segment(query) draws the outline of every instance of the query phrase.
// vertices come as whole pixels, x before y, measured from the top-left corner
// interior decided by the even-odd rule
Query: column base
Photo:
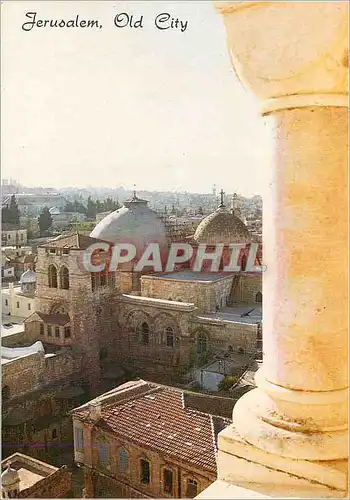
[[[248,499],[250,492],[255,495],[249,497],[282,498],[345,498],[347,494],[348,482],[348,460],[322,461],[311,461],[282,457],[257,448],[243,440],[232,425],[225,429],[219,434],[218,471],[218,480],[228,484],[224,487],[221,482],[217,485],[225,490],[229,485],[245,489]],[[209,496],[205,496],[207,489],[197,498],[212,498]],[[242,491],[237,490],[237,498],[242,497]],[[215,498],[225,498],[220,495]]]

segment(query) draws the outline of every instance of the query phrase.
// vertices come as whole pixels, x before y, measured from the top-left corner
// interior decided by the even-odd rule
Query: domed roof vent
[[[20,283],[24,284],[25,283],[36,283],[36,273],[30,269],[29,269],[23,273],[20,278]]]
[[[166,231],[163,222],[156,212],[148,207],[148,201],[138,198],[134,190],[132,198],[124,202],[124,205],[119,209],[111,213],[99,222],[89,236],[114,243],[134,243],[139,248],[151,243],[166,244]]]
[[[57,207],[53,207],[49,209],[50,214],[53,215],[60,215],[60,211]]]
[[[11,464],[9,463],[6,470],[1,474],[1,482],[3,487],[12,487],[19,483],[20,480],[18,472],[16,469],[11,468]]]
[[[223,198],[224,192],[221,190],[221,202],[217,210],[202,220],[198,226],[194,235],[194,240],[198,243],[210,245],[223,244],[246,243],[251,241],[250,233],[243,221],[226,209]]]

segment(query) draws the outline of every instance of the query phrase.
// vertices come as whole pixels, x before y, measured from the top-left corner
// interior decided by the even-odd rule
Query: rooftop
[[[254,304],[250,306],[242,305],[238,305],[234,307],[224,307],[219,311],[214,313],[210,313],[203,315],[198,316],[199,319],[210,320],[222,322],[231,322],[235,323],[256,324],[262,322],[262,306]]]
[[[1,462],[2,469],[5,470],[10,463],[11,468],[17,470],[19,475],[20,483],[19,482],[20,491],[30,488],[35,484],[58,470],[58,468],[20,453],[15,453]]]
[[[89,236],[84,235],[79,233],[73,233],[75,234],[60,236],[40,246],[47,248],[58,248],[73,249],[84,250],[88,248],[94,243],[101,242],[111,244],[109,242]]]
[[[165,273],[161,273],[148,276],[142,276],[142,278],[146,277],[147,278],[154,278],[172,280],[190,281],[194,281],[211,282],[226,278],[232,278],[232,274],[224,272],[218,273],[205,273],[190,271],[177,271],[179,272]]]
[[[226,416],[231,415],[234,401],[229,398],[223,398],[201,394],[197,394],[141,380],[126,383],[86,404],[72,411],[75,417],[81,420],[90,420],[90,414],[89,407],[91,403],[101,402],[101,416],[96,425],[100,425],[129,441],[145,447],[160,451],[164,454],[186,462],[216,474],[217,434],[229,424],[231,420]]]

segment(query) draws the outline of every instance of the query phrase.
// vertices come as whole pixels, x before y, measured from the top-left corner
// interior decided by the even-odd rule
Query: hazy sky
[[[229,193],[236,191],[248,195],[261,192],[269,159],[271,134],[265,121],[259,117],[258,104],[249,92],[242,88],[231,66],[221,17],[216,13],[211,2],[117,2],[107,1],[13,2],[4,0],[2,8],[2,176],[15,178],[25,184],[57,187],[74,186],[123,186],[129,189],[135,182],[139,189],[210,192],[214,183]],[[81,19],[98,19],[104,28],[34,28],[27,32],[22,30],[26,12],[37,12],[36,19],[74,19],[78,13]],[[154,24],[155,16],[163,12],[189,23],[184,33],[178,29],[158,30]],[[127,12],[137,20],[143,15],[143,29],[114,27],[114,16],[121,12]]]

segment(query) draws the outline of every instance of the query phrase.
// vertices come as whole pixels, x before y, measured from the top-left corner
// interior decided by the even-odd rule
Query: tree
[[[44,207],[44,208],[38,218],[38,222],[40,233],[41,234],[45,233],[52,226],[53,220],[50,212],[48,207]]]
[[[96,203],[92,200],[91,196],[89,196],[87,202],[87,217],[91,219],[95,219],[97,211],[96,207]]]
[[[2,219],[3,223],[5,223],[10,224],[15,226],[19,226],[20,218],[20,211],[18,207],[18,204],[16,200],[15,195],[12,195],[11,198],[9,206],[4,206],[2,209]]]

